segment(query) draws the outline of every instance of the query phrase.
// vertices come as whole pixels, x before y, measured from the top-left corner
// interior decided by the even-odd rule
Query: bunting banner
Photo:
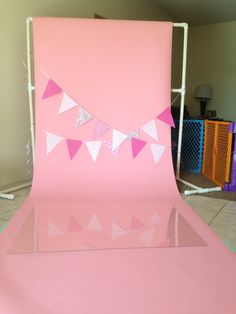
[[[81,106],[79,109],[79,115],[76,121],[76,127],[81,127],[81,126],[89,121],[94,118],[92,114],[91,114],[83,108]]]
[[[42,97],[42,99],[45,99],[49,97],[53,96],[62,92],[62,90],[54,81],[50,79],[47,84],[46,88]]]
[[[88,224],[87,228],[88,230],[101,231],[102,229],[101,225],[97,217],[98,216],[94,214],[91,218]]]
[[[164,122],[174,128],[175,128],[175,124],[172,116],[170,108],[169,107],[167,108],[157,116],[157,120],[158,118],[159,120]]]
[[[152,228],[148,230],[141,234],[139,237],[140,243],[141,241],[144,245],[148,246],[151,246],[154,239],[154,237],[156,230],[155,228]]]
[[[82,141],[78,140],[70,139],[66,139],[68,151],[70,158],[70,160],[72,160],[78,151],[82,144]]]
[[[101,148],[102,142],[103,141],[89,141],[85,142],[85,143],[92,158],[95,163],[96,160],[98,155]]]
[[[156,122],[155,120],[151,120],[142,127],[143,131],[155,140],[158,140],[158,138],[156,126]]]
[[[121,237],[127,234],[127,231],[124,229],[119,225],[115,223],[112,223],[112,239],[120,238]]]
[[[145,225],[139,220],[135,217],[133,217],[130,225],[130,230],[136,230],[144,227]]]
[[[63,139],[64,138],[60,136],[52,133],[46,132],[47,142],[47,154],[51,153],[55,148]]]
[[[68,227],[68,232],[74,232],[81,231],[82,229],[80,225],[76,219],[75,217],[71,216],[70,219]]]
[[[151,144],[151,149],[155,163],[157,164],[162,156],[166,149],[166,146],[165,145],[155,144]]]
[[[61,230],[58,226],[53,223],[54,222],[49,221],[48,226],[48,232],[49,238],[52,238],[57,237],[61,235],[65,234],[65,232]]]
[[[133,158],[135,158],[144,147],[146,144],[146,142],[142,140],[134,138],[132,138],[131,141],[132,146],[132,150]]]
[[[94,131],[94,139],[96,139],[100,137],[100,136],[104,134],[108,131],[110,130],[110,128],[107,124],[100,120],[97,120],[96,123]]]
[[[116,147],[118,148],[113,149],[112,146],[112,139],[108,140],[105,140],[104,142],[111,152],[112,152],[113,156],[117,159],[119,158],[120,150],[120,146]]]
[[[114,150],[119,146],[128,138],[127,134],[126,134],[115,129],[113,129],[112,132],[112,149]]]

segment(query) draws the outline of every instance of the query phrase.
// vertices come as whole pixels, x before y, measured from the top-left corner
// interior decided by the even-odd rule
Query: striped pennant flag
[[[46,132],[46,140],[47,144],[46,142],[47,148],[47,155],[52,152],[55,148],[63,139],[64,138],[60,136],[49,132]]]
[[[152,120],[146,124],[142,127],[143,131],[154,139],[157,140],[158,140],[158,138],[156,126],[156,121],[154,120]]]
[[[166,146],[165,145],[155,144],[151,144],[151,149],[152,153],[155,163],[156,164],[157,164],[162,156],[166,149]]]
[[[64,92],[63,91],[63,96],[60,106],[58,113],[58,115],[67,111],[73,108],[78,106],[78,103],[76,102],[69,96]]]

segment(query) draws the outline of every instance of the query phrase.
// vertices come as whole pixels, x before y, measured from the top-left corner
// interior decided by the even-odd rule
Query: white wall
[[[0,187],[9,185],[29,179],[32,174],[27,173],[26,162],[28,158],[25,153],[25,146],[30,138],[28,103],[26,87],[27,83],[26,70],[25,66],[26,62],[26,50],[25,19],[29,16],[54,16],[77,17],[94,17],[95,12],[108,18],[129,19],[164,20],[170,20],[169,16],[159,9],[157,5],[151,0],[17,0],[1,0],[0,20],[1,38],[0,79],[1,83],[0,104]]]
[[[236,21],[231,22],[221,23],[199,26],[190,27],[189,38],[188,61],[187,84],[187,94],[186,103],[192,115],[199,114],[199,101],[194,98],[194,93],[197,85],[205,83],[210,84],[213,90],[213,99],[207,104],[207,109],[216,109],[218,117],[236,121],[236,35]]]

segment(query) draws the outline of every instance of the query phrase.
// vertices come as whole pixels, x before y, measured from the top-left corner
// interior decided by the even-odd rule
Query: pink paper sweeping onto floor
[[[205,313],[210,314],[235,313],[236,303],[234,296],[236,277],[236,258],[198,216],[182,200],[176,187],[171,156],[170,128],[174,126],[170,111],[172,31],[173,25],[168,22],[123,21],[52,18],[33,18],[33,25],[36,97],[36,156],[32,191],[24,206],[20,209],[0,237],[0,313],[7,314],[43,313],[123,314],[194,314]]]

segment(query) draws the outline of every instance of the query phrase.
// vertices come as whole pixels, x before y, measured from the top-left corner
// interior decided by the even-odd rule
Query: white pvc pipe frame
[[[187,56],[188,29],[188,23],[173,23],[173,26],[177,28],[183,28],[184,33],[183,48],[182,74],[181,88],[171,89],[172,93],[181,93],[180,109],[179,130],[178,137],[177,160],[176,175],[176,179],[186,185],[194,189],[189,191],[187,190],[184,192],[186,195],[198,193],[205,193],[213,191],[220,191],[222,188],[218,187],[204,189],[181,179],[180,176],[180,167],[181,155],[182,141],[183,127],[184,111],[186,88],[186,78]],[[27,49],[27,60],[28,82],[29,109],[30,115],[30,127],[31,135],[32,151],[33,163],[34,161],[35,152],[34,149],[35,145],[34,128],[35,127],[34,122],[33,97],[32,93],[35,88],[32,84],[32,77],[31,54],[31,29],[32,17],[28,17],[26,20]]]

